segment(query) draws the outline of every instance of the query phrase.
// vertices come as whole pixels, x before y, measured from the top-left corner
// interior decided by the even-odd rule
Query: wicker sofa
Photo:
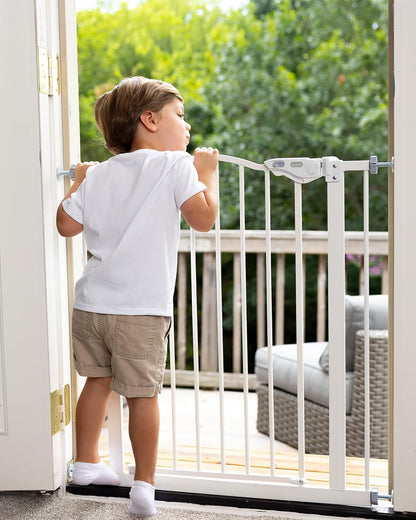
[[[346,296],[346,410],[346,448],[347,456],[364,457],[364,363],[363,298],[359,296]],[[388,362],[388,335],[387,331],[388,309],[387,296],[378,295],[370,298],[370,456],[374,458],[387,458]],[[329,366],[329,346],[327,342],[304,344],[305,399],[305,449],[307,453],[327,454],[329,450]],[[297,448],[296,345],[273,346],[274,416],[275,439]],[[269,429],[267,347],[257,350],[255,365],[255,370],[259,384],[257,390],[258,399],[257,420],[257,430],[268,435]]]

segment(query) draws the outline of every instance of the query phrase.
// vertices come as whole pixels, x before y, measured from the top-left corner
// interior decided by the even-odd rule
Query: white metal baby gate
[[[244,412],[245,460],[240,473],[227,471],[225,448],[223,320],[220,211],[215,224],[216,307],[218,363],[218,404],[219,410],[218,433],[220,440],[218,471],[205,471],[202,464],[199,417],[201,412],[200,389],[197,272],[197,257],[195,249],[195,231],[190,231],[191,284],[194,408],[188,412],[195,422],[196,469],[181,469],[178,464],[177,445],[177,409],[181,406],[176,397],[175,336],[172,329],[169,343],[172,429],[172,469],[157,468],[157,488],[161,490],[258,499],[267,499],[361,506],[369,506],[374,503],[376,497],[370,488],[369,477],[370,452],[369,389],[369,173],[377,173],[377,166],[386,166],[375,159],[356,161],[342,161],[335,157],[272,159],[259,164],[238,158],[220,155],[220,163],[231,163],[239,168],[239,190],[241,273],[241,332]],[[269,347],[268,367],[269,407],[270,427],[269,474],[253,473],[250,468],[250,451],[247,416],[249,388],[247,318],[245,196],[245,168],[264,174],[264,193],[266,273],[266,346],[273,346],[273,315],[271,247],[271,181],[280,182],[279,176],[286,176],[294,182],[295,202],[296,327],[298,370],[298,465],[296,477],[276,474],[274,443],[274,415],[272,353]],[[329,487],[316,487],[309,485],[305,476],[305,447],[303,355],[304,321],[302,199],[302,184],[314,181],[321,177],[325,178],[327,190],[328,238],[328,339],[331,344],[329,383],[330,388],[329,415]],[[346,460],[345,337],[345,238],[344,173],[348,171],[363,171],[364,291],[364,312],[366,376],[365,383],[365,470],[364,484],[361,489],[346,488]],[[109,445],[111,466],[120,473],[125,473],[123,438],[123,413],[122,400],[115,394],[110,403],[108,414]]]

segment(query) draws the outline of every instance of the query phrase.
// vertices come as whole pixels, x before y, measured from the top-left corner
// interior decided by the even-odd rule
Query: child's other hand
[[[197,170],[199,175],[214,172],[216,169],[218,162],[218,150],[210,147],[204,147],[202,148],[196,148],[194,154],[194,165]]]
[[[96,161],[89,161],[91,162],[87,162],[79,163],[77,164],[75,170],[75,174],[74,181],[80,185],[85,178],[86,174],[88,168],[94,165],[98,164],[98,162]]]

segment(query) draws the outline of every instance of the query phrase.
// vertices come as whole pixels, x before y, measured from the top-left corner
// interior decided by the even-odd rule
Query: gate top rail
[[[377,155],[370,156],[369,160],[347,161],[341,160],[334,156],[318,158],[301,157],[281,158],[274,158],[266,160],[263,164],[257,163],[238,157],[219,154],[218,159],[222,162],[230,163],[256,170],[261,170],[267,172],[271,172],[276,176],[285,176],[297,183],[307,183],[324,176],[327,182],[336,182],[340,180],[339,172],[352,171],[368,171],[372,174],[378,174],[378,167],[390,167],[394,170],[394,157],[388,162],[379,162]]]
[[[219,154],[217,159],[221,162],[224,162],[238,165],[240,166],[249,168],[253,170],[260,170],[266,172],[270,169],[263,163],[257,163],[238,157]]]

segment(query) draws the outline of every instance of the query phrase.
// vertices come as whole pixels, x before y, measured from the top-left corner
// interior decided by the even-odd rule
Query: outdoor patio
[[[219,392],[215,390],[199,390],[199,414],[201,461],[201,472],[221,473],[221,459],[219,425]],[[226,472],[245,474],[245,446],[246,440],[244,432],[244,393],[239,391],[225,391],[224,398]],[[176,442],[177,470],[194,471],[197,467],[197,451],[195,429],[195,403],[194,390],[189,388],[177,388],[175,392],[176,396]],[[249,392],[247,401],[249,421],[248,438],[250,469],[250,474],[263,475],[270,474],[270,442],[268,436],[259,433],[256,428],[257,397],[255,392]],[[158,468],[163,469],[173,469],[174,463],[172,440],[172,397],[170,388],[165,387],[159,399],[161,415]],[[306,454],[305,461],[307,484],[312,486],[329,487],[329,457],[324,455]],[[275,465],[275,475],[296,478],[298,466],[297,450],[278,441],[274,441]],[[377,487],[380,495],[388,493],[388,460],[370,459],[370,487]],[[350,489],[364,489],[364,459],[348,457],[346,461],[346,487]],[[133,461],[133,455],[127,433],[128,409],[124,406],[124,435],[126,472]],[[104,426],[100,449],[103,460],[109,462],[108,430]]]

